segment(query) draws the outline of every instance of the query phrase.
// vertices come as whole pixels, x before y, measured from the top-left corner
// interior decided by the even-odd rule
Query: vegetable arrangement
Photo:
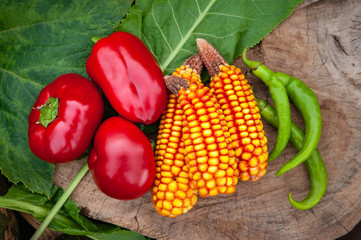
[[[187,61],[173,73],[173,77],[165,77],[171,82],[177,82],[186,89],[168,95],[168,103],[162,72],[170,71],[180,59],[195,47],[191,44],[173,46],[174,41],[165,38],[166,43],[151,40],[148,44],[160,64],[160,69],[153,56],[141,41],[132,35],[122,32],[118,32],[100,40],[94,47],[86,65],[87,72],[91,78],[100,88],[113,107],[125,120],[120,118],[122,123],[106,127],[107,120],[99,126],[100,121],[92,124],[99,127],[95,136],[89,160],[89,167],[99,187],[105,186],[108,178],[99,177],[96,172],[102,172],[107,164],[113,166],[113,159],[95,154],[95,149],[106,150],[97,136],[108,134],[111,128],[120,129],[124,136],[123,140],[130,140],[132,134],[138,134],[130,121],[138,123],[151,123],[157,120],[163,111],[155,155],[156,166],[149,165],[144,167],[145,172],[152,172],[142,186],[139,185],[139,195],[128,192],[124,194],[111,196],[121,199],[139,197],[150,187],[155,175],[156,179],[151,190],[153,203],[160,214],[172,217],[186,212],[194,206],[197,200],[197,193],[201,196],[210,196],[222,193],[234,193],[238,179],[256,181],[265,174],[267,165],[267,140],[263,131],[257,104],[249,85],[238,68],[231,66],[223,59],[210,67],[207,63],[211,58],[199,48],[202,59],[197,56]],[[290,196],[290,202],[295,206],[299,203],[298,208],[308,209],[316,204],[320,199],[326,186],[326,172],[320,155],[314,157],[316,150],[306,162],[310,172],[311,182],[310,194],[304,201],[296,202]],[[293,125],[280,121],[279,147],[275,156],[280,153],[290,137],[296,135],[296,139],[302,139],[302,134],[294,129]],[[144,135],[135,140],[135,144],[146,151],[146,157],[139,157],[143,163],[150,163],[149,158],[154,164],[153,153],[149,153],[149,142]],[[185,120],[188,126],[184,128],[180,124],[188,109],[187,101],[193,105],[199,126],[194,126],[195,122]],[[201,61],[203,61],[212,77],[209,89],[200,83]],[[52,117],[57,115],[53,110],[47,111],[47,107],[54,107],[53,99],[48,103],[40,104],[50,117],[45,119],[45,125],[54,126],[57,120],[52,121]],[[53,158],[47,161],[61,162],[73,160],[85,152],[90,143],[82,142],[86,147],[78,147],[76,155],[66,158]],[[203,14],[217,8],[217,1],[211,1],[204,6],[200,5],[200,14],[205,16],[205,23],[210,15]],[[203,137],[204,142],[195,143],[193,138],[200,134],[199,130],[208,127],[212,130],[212,136]],[[195,103],[198,99],[205,105],[212,105],[216,111],[206,109],[206,114],[200,115],[203,110]],[[117,187],[122,186],[116,191],[124,190],[123,180],[110,185],[112,191],[102,190],[111,195]],[[134,9],[142,11],[145,16],[150,5],[138,1]],[[137,11],[131,12],[120,28],[130,32],[126,24],[131,22]],[[227,48],[223,44],[222,50],[230,60],[236,50]],[[149,16],[142,26],[160,36],[157,29],[149,28]],[[91,101],[100,92],[94,93],[83,91],[89,93],[82,100]],[[102,118],[101,105],[90,119]],[[238,48],[253,44],[246,37],[239,44]],[[230,45],[240,37],[233,38],[234,34],[223,39]],[[86,119],[80,119],[80,109],[75,116],[76,121],[83,122],[78,126],[84,126]],[[189,35],[184,34],[181,43],[191,42]],[[285,121],[290,121],[286,113],[288,109],[276,112],[284,115]],[[253,120],[253,124],[248,125],[243,123],[241,115],[248,120]],[[112,76],[118,76],[122,81],[117,87]],[[200,163],[189,160],[193,158],[195,152],[197,158],[203,158]],[[153,10],[164,10],[164,6],[153,5]],[[239,106],[235,106],[236,97],[244,100]],[[95,129],[83,133],[94,136]],[[240,10],[233,7],[224,11],[228,12]],[[119,71],[119,66],[127,66],[125,71]],[[165,141],[178,137],[179,142]],[[197,156],[198,149],[203,155],[207,149],[207,155]],[[185,5],[179,6],[179,11],[186,15],[187,11],[180,11]],[[169,46],[171,53],[161,48],[165,46]],[[232,32],[243,27],[234,25]],[[219,32],[210,27],[210,33]],[[282,73],[276,78],[282,82]],[[278,91],[285,92],[278,90],[283,87],[277,82]],[[248,109],[244,112],[239,111],[241,107]],[[183,105],[179,104],[178,99],[183,99]],[[132,153],[126,152],[125,155],[133,157]],[[194,116],[191,114],[186,116],[191,120]],[[291,126],[288,130],[281,124]],[[35,121],[36,128],[42,125]],[[146,37],[151,34],[144,30]],[[189,97],[187,91],[194,92]],[[63,101],[59,98],[59,108]],[[124,123],[128,128],[120,128]],[[69,141],[75,139],[67,135]],[[312,167],[318,164],[319,170]],[[319,173],[323,165],[323,174]],[[269,91],[277,84],[272,84]],[[201,32],[207,34],[205,28]],[[114,45],[112,40],[118,39]],[[131,40],[123,41],[124,37]],[[222,130],[223,136],[218,137]],[[148,76],[147,82],[143,76]],[[261,108],[261,114],[266,110]],[[182,135],[188,142],[182,140]],[[253,25],[259,21],[252,21]],[[284,102],[280,100],[281,104],[288,104]],[[202,22],[201,18],[196,21]],[[278,115],[279,120],[283,117]],[[48,159],[44,156],[39,158]]]
[[[315,150],[320,139],[321,115],[317,99],[313,92],[300,80],[281,73],[274,73],[259,62],[253,62],[247,59],[245,49],[242,56],[244,63],[268,86],[276,109],[271,108],[266,102],[256,99],[248,82],[240,69],[228,63],[216,49],[204,39],[196,39],[199,53],[189,58],[170,76],[163,77],[155,59],[140,39],[130,33],[117,32],[104,39],[97,41],[87,63],[87,72],[100,87],[114,108],[122,116],[132,121],[150,124],[157,120],[162,112],[155,154],[149,141],[142,131],[129,121],[121,117],[112,117],[104,121],[94,133],[103,116],[104,108],[100,93],[90,81],[76,74],[65,74],[44,88],[34,106],[29,118],[29,143],[32,151],[43,160],[55,163],[66,162],[81,156],[87,148],[95,133],[94,142],[88,157],[88,166],[99,189],[110,197],[122,200],[131,200],[141,197],[151,188],[153,206],[159,214],[170,217],[175,217],[188,211],[197,203],[197,195],[204,197],[235,193],[238,179],[245,181],[258,181],[266,172],[267,160],[271,161],[282,153],[290,138],[300,152],[279,170],[278,175],[288,171],[308,159]],[[324,193],[327,181],[326,172],[320,154],[316,152],[307,165],[310,171],[311,183],[311,191],[304,201],[295,201],[289,194],[289,199],[292,205],[300,209],[308,209],[316,205]],[[261,120],[261,115],[265,116],[266,120],[279,129],[276,144],[268,159],[267,141]],[[292,99],[306,120],[306,135],[296,126],[291,124],[291,120],[288,96]],[[200,74],[204,63],[211,77],[210,87],[205,86],[201,80]],[[167,105],[163,99],[167,94],[165,84],[170,91]],[[316,173],[311,164],[319,165],[321,171]],[[59,208],[65,202],[65,198],[58,202]],[[43,222],[48,224],[52,221],[46,218]],[[51,146],[46,148],[38,143]],[[54,213],[48,215],[55,217]]]

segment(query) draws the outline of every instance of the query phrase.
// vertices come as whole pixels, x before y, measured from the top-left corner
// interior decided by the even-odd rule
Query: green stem
[[[17,200],[4,198],[0,198],[0,203],[1,207],[14,210],[17,211],[21,211],[29,214],[41,216],[45,216],[49,213],[49,209],[45,208],[47,207],[40,206],[24,201]],[[68,218],[63,216],[63,215],[58,214],[53,218],[55,219],[60,222],[61,222],[70,226],[74,225],[74,221],[73,221]],[[20,208],[18,207],[21,206]]]
[[[50,210],[48,214],[42,223],[36,231],[30,240],[35,240],[39,239],[42,234],[46,229],[56,215],[58,211],[59,211],[66,201],[70,196],[73,191],[85,175],[89,169],[87,163],[88,162],[85,162],[77,174],[64,192],[60,198],[51,210]]]
[[[248,48],[244,48],[242,54],[242,60],[245,64],[246,65],[252,70],[256,70],[261,64],[262,66],[262,63],[258,62],[251,61],[247,59],[246,55],[248,50]]]
[[[91,40],[94,44],[98,42],[100,39],[99,37],[95,36],[94,35],[91,39]]]
[[[272,87],[272,83],[276,81],[279,81],[276,76],[276,74],[266,67],[260,62],[252,61],[246,58],[247,50],[247,48],[245,48],[242,53],[242,60],[245,64],[246,66],[250,68],[252,74],[261,79],[268,87]]]
[[[37,108],[40,112],[39,123],[45,127],[45,128],[52,122],[57,118],[58,114],[59,105],[59,101],[58,98],[50,97],[49,97],[48,101],[43,105]]]

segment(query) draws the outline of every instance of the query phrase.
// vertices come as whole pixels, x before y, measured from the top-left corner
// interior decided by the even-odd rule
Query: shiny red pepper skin
[[[160,116],[166,104],[167,98],[167,92],[162,72],[155,58],[142,41],[134,35],[124,32],[115,32],[108,37],[102,38],[95,44],[89,57],[86,63],[86,70],[91,79],[100,87],[115,110],[123,117],[133,122],[148,124],[155,122]]]
[[[155,178],[155,164],[153,150],[150,142],[141,130],[132,123],[120,117],[116,116],[108,119],[102,123],[98,129],[94,138],[94,143],[88,158],[88,165],[94,180],[100,190],[107,195],[113,198],[123,200],[129,200],[138,198],[145,194],[150,188]]]
[[[29,126],[28,131],[29,146],[33,153],[41,159],[51,163],[61,163],[70,161],[80,157],[86,150],[89,146],[96,130],[103,116],[104,108],[103,101],[100,93],[94,83],[78,74],[71,73],[60,76],[42,90],[39,95],[30,113],[28,122]],[[58,115],[55,120],[45,127],[39,123],[40,112],[38,108],[43,105],[48,101],[49,97],[58,98],[59,102]]]

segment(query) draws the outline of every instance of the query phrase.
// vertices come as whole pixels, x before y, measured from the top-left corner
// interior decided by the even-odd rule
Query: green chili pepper
[[[291,133],[291,120],[290,105],[286,89],[282,82],[277,78],[276,74],[269,70],[262,67],[263,65],[262,63],[250,61],[246,57],[247,48],[243,51],[242,58],[243,62],[249,67],[251,68],[253,74],[260,78],[268,87],[273,101],[279,122],[278,134],[276,142],[273,149],[269,155],[268,161],[271,161],[278,157],[286,147]]]
[[[289,193],[289,200],[292,206],[298,209],[305,210],[309,209],[315,206],[320,200],[324,194],[326,190],[327,184],[327,171],[321,156],[319,152],[316,148],[312,153],[310,157],[305,161],[306,166],[309,173],[310,181],[310,190],[307,196],[304,200],[300,201],[296,201],[291,197],[291,193]],[[265,101],[260,99],[256,99],[260,112],[261,116],[274,127],[278,127],[278,121],[276,113],[274,109]],[[301,150],[304,144],[305,135],[302,129],[292,122],[291,125],[291,133],[290,142],[298,149],[296,150]]]
[[[301,114],[304,120],[306,128],[305,129],[305,135],[303,147],[299,151],[297,155],[280,168],[276,175],[278,176],[288,171],[297,166],[310,157],[312,153],[316,148],[319,142],[321,136],[322,122],[322,118],[320,108],[317,97],[313,91],[303,82],[300,79],[292,77],[284,73],[276,72],[277,77],[285,86],[289,97]]]

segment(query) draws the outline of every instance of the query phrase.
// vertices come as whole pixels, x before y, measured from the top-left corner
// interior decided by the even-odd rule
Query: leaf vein
[[[148,48],[156,59],[159,64],[159,59],[157,55],[155,53],[146,37],[142,32],[142,38],[147,46]]]
[[[195,0],[195,4],[196,3],[199,15],[201,15],[201,11],[200,8],[198,1],[199,0]]]
[[[160,32],[162,37],[163,37],[164,40],[171,52],[172,54],[173,50],[170,45],[163,32],[156,18],[155,17],[154,11],[154,7],[152,7],[152,16],[156,25],[156,26]]]
[[[168,2],[170,6],[172,13],[173,18],[177,28],[180,35],[181,39],[183,39],[183,37],[180,27],[176,18],[175,15],[174,9],[169,0],[168,1]]]
[[[37,82],[27,78],[22,77],[13,72],[0,67],[0,71],[2,71],[11,75],[13,75],[21,80],[23,80],[24,82],[24,80],[29,82],[35,85],[42,87],[44,87],[43,85]]]
[[[34,23],[27,25],[17,26],[7,29],[0,31],[0,34],[7,32],[16,31],[25,28],[27,28],[35,26],[44,24],[55,23],[63,21],[75,20],[88,17],[92,17],[89,15],[83,15],[79,16],[71,18],[62,18],[46,21],[45,21]]]
[[[164,71],[175,57],[182,49],[187,40],[191,37],[192,33],[195,29],[206,16],[209,10],[213,5],[216,1],[217,0],[213,0],[209,2],[209,3],[206,7],[203,12],[201,12],[199,16],[195,19],[194,23],[184,37],[177,45],[174,49],[174,51],[169,54],[168,58],[162,63],[160,67],[162,71]]]
[[[236,15],[224,13],[218,12],[209,12],[208,15],[216,15],[228,17],[237,18],[244,20],[248,20],[255,21],[254,19],[245,17],[243,16]]]
[[[194,32],[193,35],[210,36],[208,37],[220,39],[235,35],[236,34],[240,32],[236,31],[229,34],[220,36],[219,36],[212,34],[204,33]]]
[[[262,16],[264,15],[260,8],[258,6],[255,2],[256,1],[252,0],[251,1],[256,8],[260,13]]]

